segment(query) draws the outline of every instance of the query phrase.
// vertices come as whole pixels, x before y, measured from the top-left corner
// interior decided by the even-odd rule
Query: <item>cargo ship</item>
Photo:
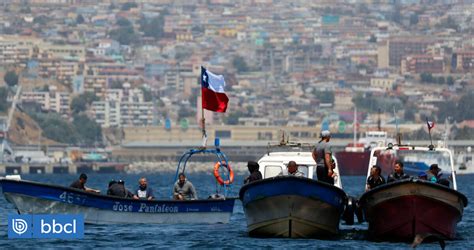
[[[358,142],[349,143],[344,150],[336,153],[336,157],[338,161],[341,175],[367,175],[367,167],[369,163],[370,157],[370,150],[377,146],[386,145],[392,141],[393,144],[394,140],[387,137],[387,132],[381,131],[367,131],[365,136],[359,139]]]

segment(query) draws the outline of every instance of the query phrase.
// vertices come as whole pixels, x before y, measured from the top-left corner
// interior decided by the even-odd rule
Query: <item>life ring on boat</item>
[[[217,182],[221,185],[228,185],[232,183],[233,183],[234,177],[234,173],[230,165],[228,164],[223,164],[220,162],[216,162],[216,163],[214,166],[214,170],[213,172]],[[219,169],[221,166],[225,166],[227,169],[229,173],[229,179],[224,181],[220,175],[219,173]]]

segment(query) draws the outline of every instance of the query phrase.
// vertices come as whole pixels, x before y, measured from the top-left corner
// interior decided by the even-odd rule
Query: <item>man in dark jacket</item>
[[[403,170],[403,163],[400,161],[396,161],[394,167],[394,172],[389,175],[387,179],[387,183],[388,183],[404,179],[406,179],[410,178],[410,176],[404,173]]]
[[[367,180],[366,191],[368,191],[378,186],[385,184],[385,180],[381,174],[381,168],[378,166],[376,165],[371,168],[371,173]]]
[[[77,180],[71,184],[70,185],[71,188],[74,188],[89,192],[93,192],[100,193],[100,191],[98,190],[92,189],[85,186],[85,185],[87,181],[87,175],[83,173],[81,173],[78,180]]]
[[[123,180],[119,180],[119,181],[115,183],[111,183],[111,184],[108,189],[107,194],[113,196],[115,196],[123,198],[132,198],[133,196],[133,195],[130,191],[125,188]]]
[[[258,163],[253,161],[249,161],[248,164],[248,170],[250,174],[244,181],[244,184],[247,184],[252,182],[257,181],[262,179],[262,175],[260,171],[259,170],[259,165]]]

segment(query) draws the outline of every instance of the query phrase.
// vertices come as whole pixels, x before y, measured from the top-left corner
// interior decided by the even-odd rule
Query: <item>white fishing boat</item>
[[[258,162],[264,179],[244,185],[241,189],[239,194],[243,205],[247,221],[247,228],[250,236],[261,237],[315,238],[323,238],[332,237],[338,234],[340,221],[348,198],[342,188],[340,177],[336,178],[334,185],[318,181],[315,177],[316,165],[310,150],[295,152],[282,150],[265,154]],[[304,173],[304,177],[298,177],[286,175],[278,176],[281,171],[285,172],[289,161],[295,161],[300,172]],[[339,174],[336,161],[335,174]]]

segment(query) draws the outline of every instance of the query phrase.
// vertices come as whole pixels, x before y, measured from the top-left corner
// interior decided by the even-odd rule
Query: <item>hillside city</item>
[[[119,144],[125,141],[166,141],[171,129],[185,138],[199,138],[200,100],[200,76],[201,66],[225,77],[229,106],[226,113],[206,113],[206,126],[215,128],[213,136],[238,140],[239,132],[251,127],[255,133],[240,140],[277,140],[274,130],[294,128],[291,136],[316,138],[321,128],[330,128],[335,137],[352,138],[353,126],[360,130],[380,129],[393,131],[396,125],[414,139],[427,139],[426,120],[435,121],[438,138],[446,134],[451,139],[474,139],[474,1],[450,0],[367,0],[363,1],[247,0],[26,0],[4,0],[0,5],[0,78],[3,86],[0,90],[0,110],[6,116],[17,91],[21,87],[12,128],[18,134],[16,144],[36,143],[38,137],[48,138],[49,142],[76,145]],[[28,131],[28,127],[41,127],[39,134]],[[357,122],[354,123],[354,107],[357,107]]]

